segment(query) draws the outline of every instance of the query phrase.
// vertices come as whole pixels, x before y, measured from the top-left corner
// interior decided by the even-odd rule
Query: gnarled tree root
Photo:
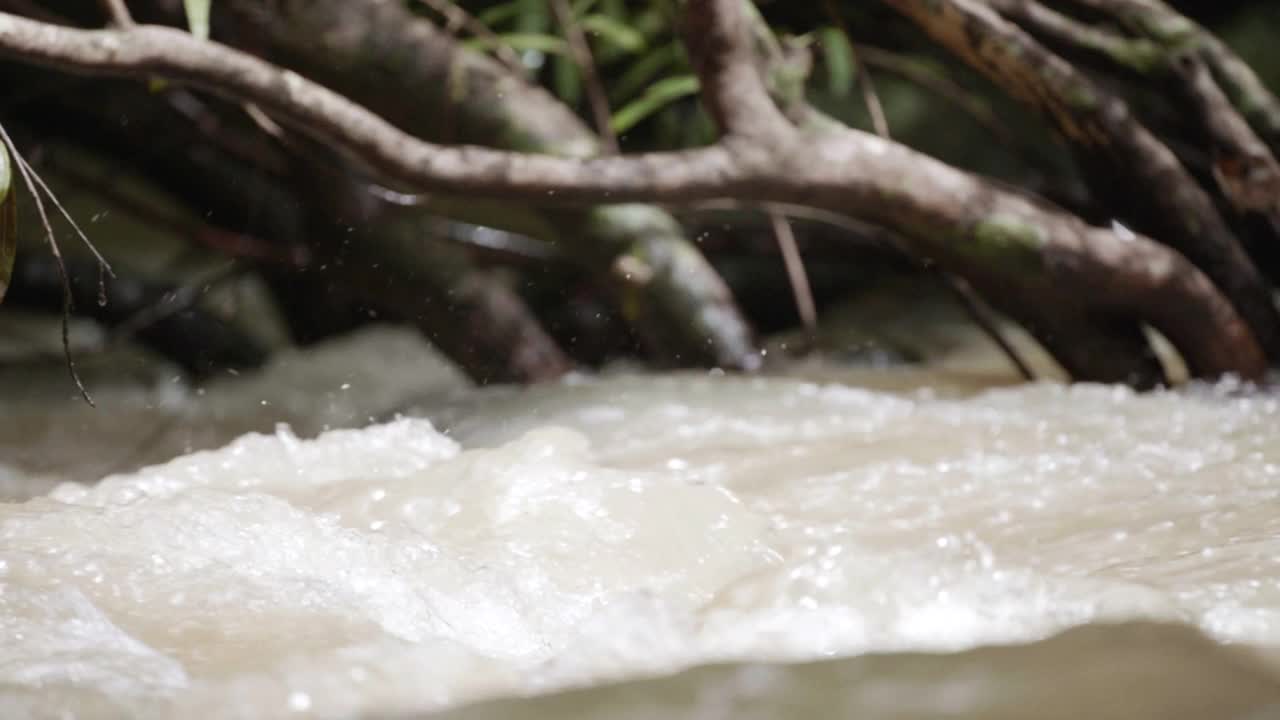
[[[1244,317],[1273,364],[1280,363],[1280,319],[1268,285],[1212,201],[1171,150],[1135,118],[1122,98],[1112,95],[1021,29],[978,0],[883,0],[915,22],[934,39],[1017,98],[1043,113],[1075,147],[1095,187],[1102,188],[1117,218],[1132,216],[1132,224],[1176,248],[1211,278]]]
[[[747,24],[739,0],[689,0],[686,11],[691,26],[688,43],[701,77],[703,98],[727,134],[714,146],[672,153],[574,158],[509,152],[474,146],[446,147],[421,140],[332,91],[258,59],[171,29],[141,26],[130,30],[86,31],[58,28],[0,13],[0,53],[79,72],[122,75],[159,74],[255,104],[296,129],[358,158],[389,182],[429,192],[468,193],[547,204],[647,201],[682,203],[718,198],[811,205],[868,219],[904,236],[914,251],[965,278],[996,306],[1055,337],[1054,351],[1078,379],[1127,380],[1152,377],[1150,356],[1090,358],[1087,333],[1097,331],[1108,348],[1131,347],[1140,323],[1150,324],[1169,338],[1197,377],[1230,373],[1257,378],[1267,367],[1261,345],[1242,315],[1204,273],[1182,255],[1140,235],[1092,227],[1061,210],[895,144],[854,130],[801,131],[777,109],[753,63]]]
[[[261,54],[342,92],[419,137],[447,143],[465,143],[524,152],[586,157],[599,151],[599,139],[578,117],[544,90],[530,84],[493,59],[462,47],[459,42],[401,4],[360,0],[313,0],[264,4],[255,0],[228,0],[213,7],[241,30],[236,35],[262,43]],[[734,369],[754,369],[760,364],[752,333],[728,289],[669,214],[653,206],[604,206],[581,209],[523,209],[539,217],[519,230],[563,246],[568,256],[616,288],[619,305],[649,351],[662,361],[682,365],[712,365]],[[486,215],[486,223],[500,223],[511,210]],[[434,207],[441,212],[457,209],[457,198]]]

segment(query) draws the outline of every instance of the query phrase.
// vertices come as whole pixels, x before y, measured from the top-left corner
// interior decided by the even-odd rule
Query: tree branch
[[[125,0],[99,0],[103,10],[107,15],[111,23],[119,27],[133,27],[135,23],[125,3]]]
[[[920,26],[930,36],[1021,101],[1043,113],[1074,146],[1098,185],[1112,189],[1108,196],[1117,216],[1134,219],[1203,268],[1241,312],[1273,362],[1280,363],[1280,320],[1268,286],[1215,205],[1173,153],[1133,115],[1125,101],[1094,82],[982,2],[975,0],[882,0]]]
[[[1276,154],[1280,154],[1280,98],[1270,91],[1248,64],[1220,39],[1161,0],[1072,0],[1076,4],[1117,19],[1136,33],[1162,45],[1165,49],[1192,48],[1201,53],[1232,102]]]
[[[280,69],[257,58],[171,28],[144,26],[115,30],[81,30],[56,26],[0,12],[0,53],[27,62],[34,62],[76,73],[128,77],[159,75],[236,100],[252,102],[338,149],[343,149],[389,178],[425,190],[483,193],[492,196],[540,201],[637,200],[675,200],[692,194],[700,199],[723,195],[725,179],[742,177],[742,170],[725,147],[626,158],[602,157],[576,160],[543,155],[526,155],[470,146],[441,146],[416,139],[364,108],[292,71]]]
[[[702,86],[702,97],[718,125],[725,134],[756,138],[763,141],[786,135],[791,126],[771,99],[767,86],[757,71],[755,54],[746,38],[750,37],[750,20],[741,7],[745,0],[702,0],[688,3],[684,25],[684,41]]]
[[[445,147],[414,138],[362,107],[290,71],[179,31],[156,27],[98,31],[72,30],[0,13],[0,54],[83,73],[128,76],[161,75],[257,105],[370,165],[387,178],[414,188],[552,203],[642,200],[681,204],[715,198],[791,203],[849,213],[893,229],[909,241],[911,250],[964,277],[1003,310],[1053,339],[1052,317],[1074,318],[1072,327],[1101,327],[1100,337],[1114,347],[1132,348],[1139,321],[1149,322],[1174,342],[1197,377],[1231,373],[1257,378],[1266,367],[1259,345],[1234,308],[1190,261],[1144,237],[1094,228],[1047,204],[1002,188],[903,146],[846,128],[801,135],[771,101],[750,57],[749,38],[739,0],[689,0],[688,26],[706,101],[730,133],[715,146],[680,152],[579,159],[511,153],[476,147]],[[1133,381],[1133,372],[1150,379],[1145,358],[1100,360],[1085,343],[1077,346],[1059,335],[1050,348],[1075,376],[1107,381]]]
[[[257,0],[218,0],[214,17],[235,30],[226,37],[252,39],[254,51],[342,94],[416,137],[444,145],[468,144],[528,153],[579,158],[600,154],[600,139],[575,113],[545,90],[482,54],[469,50],[399,3],[376,0],[313,0],[264,4]],[[751,329],[726,285],[673,217],[655,205],[581,204],[551,207],[544,194],[536,203],[516,203],[475,193],[449,195],[436,193],[423,211],[520,232],[557,245],[568,259],[592,277],[604,279],[603,285],[650,360],[663,364],[748,369],[759,366],[760,358]],[[644,284],[611,282],[619,262],[646,266]],[[162,6],[163,0],[150,0],[147,5]]]
[[[1172,87],[1195,113],[1213,155],[1213,171],[1221,193],[1238,212],[1259,212],[1280,220],[1280,165],[1264,141],[1256,133],[1219,85],[1210,67],[1215,58],[1212,36],[1169,9],[1154,3],[1127,8],[1123,2],[1098,3],[1094,9],[1107,11],[1118,19],[1135,24],[1126,12],[1157,12],[1153,19],[1141,23],[1151,37],[1128,37],[1080,22],[1032,0],[986,0],[1004,14],[1069,47],[1080,47],[1146,77],[1173,78]],[[1185,33],[1194,32],[1198,41],[1187,43]],[[1163,29],[1172,27],[1182,28],[1175,34]],[[1257,104],[1265,108],[1265,101],[1259,100]]]

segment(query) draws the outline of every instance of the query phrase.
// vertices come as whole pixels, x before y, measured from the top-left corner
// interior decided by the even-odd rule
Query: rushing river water
[[[1280,399],[1268,392],[1223,385],[1141,396],[1110,387],[1041,385],[981,388],[974,376],[902,370],[805,372],[759,380],[700,374],[579,379],[538,389],[455,392],[456,375],[425,368],[422,344],[399,333],[368,333],[344,345],[288,360],[258,377],[230,379],[199,393],[159,381],[145,391],[101,391],[98,410],[47,402],[47,389],[15,390],[0,437],[0,538],[0,717],[397,717],[440,710],[447,718],[1233,718],[1253,720],[1280,716]]]

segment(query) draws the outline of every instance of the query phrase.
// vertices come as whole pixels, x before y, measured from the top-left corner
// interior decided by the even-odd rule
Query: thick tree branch
[[[65,122],[46,122],[41,129],[45,139],[60,136],[130,165],[205,217],[209,227],[190,228],[148,213],[146,221],[187,237],[219,237],[214,249],[233,256],[264,261],[262,269],[280,292],[278,298],[299,340],[313,341],[338,327],[348,329],[347,316],[362,323],[371,308],[383,319],[411,322],[473,380],[529,383],[552,379],[569,370],[571,365],[512,288],[471,262],[466,251],[440,240],[437,220],[419,213],[391,212],[357,186],[356,176],[316,161],[323,153],[308,145],[300,155],[309,161],[300,168],[290,168],[294,158],[279,158],[279,173],[295,180],[288,183],[248,162],[254,158],[221,148],[243,145],[232,141],[253,128],[248,122],[228,122],[228,117],[243,120],[231,105],[220,118],[217,103],[196,109],[188,103],[164,102],[141,86],[83,81],[36,104],[24,106],[18,116],[34,123],[43,118],[66,118]],[[111,177],[82,174],[57,151],[46,151],[44,161],[56,164],[59,177],[73,176],[113,204],[119,204]],[[248,247],[240,240],[246,231],[264,238]],[[38,83],[49,74],[26,72],[23,79]],[[325,290],[322,297],[306,296],[311,287]],[[118,208],[132,213],[138,205],[131,203]],[[359,307],[362,312],[345,314],[341,310]],[[320,323],[296,323],[300,316]],[[306,299],[302,312],[290,312]],[[113,122],[127,114],[128,124]]]
[[[1216,36],[1160,0],[1072,0],[1077,4],[1116,19],[1138,35],[1160,44],[1165,50],[1190,49],[1200,53],[1233,103],[1275,153],[1280,154],[1280,98],[1270,91],[1248,64]]]
[[[415,139],[358,105],[294,73],[177,31],[153,27],[106,31],[71,31],[0,13],[0,53],[78,72],[129,76],[159,74],[244,101],[250,101],[360,159],[393,180],[415,188],[529,200],[541,203],[638,200],[680,203],[716,198],[792,203],[849,213],[896,230],[908,240],[913,251],[964,277],[1003,310],[1032,326],[1076,377],[1129,382],[1135,372],[1151,378],[1144,364],[1097,359],[1089,346],[1076,345],[1056,332],[1065,327],[1113,327],[1111,347],[1133,348],[1138,321],[1149,322],[1172,340],[1197,376],[1231,372],[1254,378],[1266,368],[1259,345],[1231,305],[1189,261],[1145,238],[1093,228],[1051,206],[1008,191],[897,144],[848,129],[803,135],[787,124],[763,92],[761,79],[713,61],[699,60],[706,97],[732,132],[716,146],[686,152],[580,159],[516,154],[474,147],[445,147]],[[691,20],[708,22],[701,52],[741,54],[748,43],[738,0],[690,0]],[[732,120],[734,98],[743,98],[749,111]],[[1052,324],[1054,315],[1075,320]]]
[[[586,157],[600,152],[600,139],[570,109],[546,91],[481,54],[467,49],[400,3],[375,0],[281,0],[266,7],[258,0],[221,0],[215,4],[215,18],[252,46],[249,50],[335,90],[416,137],[444,145],[474,145],[533,154]],[[646,355],[656,363],[747,369],[758,366],[760,358],[750,328],[726,286],[672,216],[656,206],[520,204],[474,194],[433,195],[425,211],[505,227],[555,244],[590,276],[607,280],[602,285],[641,341]],[[643,265],[648,283],[610,283],[618,266]]]
[[[1179,55],[1175,61],[1176,71],[1182,79],[1180,90],[1199,117],[1201,127],[1211,149],[1214,177],[1223,196],[1239,213],[1254,212],[1266,215],[1274,222],[1280,221],[1280,165],[1268,146],[1257,136],[1244,118],[1238,114],[1214,78],[1207,64],[1198,56],[1189,53]]]
[[[420,189],[459,193],[480,192],[492,196],[539,201],[640,200],[674,201],[687,197],[705,198],[723,195],[726,181],[745,177],[734,155],[725,147],[626,158],[601,157],[578,160],[542,155],[512,153],[471,146],[441,146],[416,139],[364,108],[296,74],[224,46],[200,40],[183,31],[154,25],[117,30],[82,30],[60,27],[0,12],[0,54],[79,73],[131,77],[159,75],[237,100],[251,102],[337,148],[343,149],[387,177]]]
[[[1016,26],[1000,17],[990,6],[976,0],[882,0],[917,23],[929,35],[1020,100],[1043,113],[1071,141],[1098,185],[1110,183],[1113,212],[1120,217],[1134,216],[1136,223],[1188,256],[1212,278],[1243,315],[1273,362],[1280,363],[1280,320],[1268,286],[1207,193],[1184,168],[1172,151],[1136,119],[1124,100],[1106,91]]]
[[[743,0],[703,0],[688,3],[684,26],[684,41],[702,85],[703,99],[720,128],[727,134],[754,138],[763,142],[785,135],[791,126],[770,97],[768,89],[757,71],[756,57],[750,44],[742,40],[750,35],[750,19],[742,10]]]
[[[1165,81],[1176,94],[1181,95],[1196,115],[1206,144],[1211,148],[1214,175],[1223,196],[1239,213],[1256,212],[1280,219],[1280,164],[1224,91],[1211,70],[1215,62],[1213,37],[1172,11],[1159,5],[1139,5],[1131,11],[1165,12],[1162,22],[1149,21],[1143,24],[1150,37],[1128,37],[1075,20],[1032,0],[987,0],[1001,12],[1068,47],[1080,48],[1100,55],[1112,63],[1152,79]],[[1107,2],[1106,9],[1119,20],[1127,20],[1125,3]],[[1187,42],[1186,34],[1192,34],[1197,42]]]

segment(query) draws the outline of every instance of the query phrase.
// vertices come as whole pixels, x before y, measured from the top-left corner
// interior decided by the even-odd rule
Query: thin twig
[[[112,24],[122,28],[127,28],[132,27],[136,24],[131,15],[126,5],[124,0],[100,0],[100,4]]]
[[[964,279],[952,273],[941,270],[937,273],[942,281],[959,299],[962,306],[975,324],[1003,351],[1025,380],[1034,381],[1035,377],[1029,366],[1019,355],[1016,350],[1001,333],[988,308]],[[888,122],[878,95],[860,52],[855,49],[857,79],[876,134],[887,140],[891,140]],[[849,43],[853,47],[852,37],[832,0],[823,0],[828,14]]]
[[[854,46],[857,58],[868,65],[876,67],[933,93],[956,106],[1003,143],[1012,144],[1018,141],[1016,133],[1002,123],[1000,119],[987,105],[964,90],[960,85],[948,78],[931,72],[917,62],[877,47],[859,44]]]
[[[239,258],[246,258],[295,268],[305,265],[309,252],[304,245],[296,244],[280,247],[258,238],[189,220],[159,207],[154,203],[142,200],[125,191],[109,177],[95,177],[76,168],[74,164],[60,160],[57,154],[50,154],[46,161],[66,183],[96,195],[113,205],[147,224],[175,235],[189,237],[197,243]]]
[[[260,129],[270,136],[280,141],[285,142],[288,140],[284,129],[256,105],[252,103],[243,103],[242,108],[254,124]]]
[[[113,278],[115,274],[107,261],[64,207],[39,174],[28,165],[27,168],[35,182],[45,193],[54,206],[74,230],[105,272]],[[21,161],[25,164],[25,160]]]
[[[446,29],[451,35],[458,26],[465,28],[471,35],[485,40],[492,44],[493,50],[498,59],[511,70],[523,77],[527,73],[527,69],[513,49],[481,21],[473,16],[460,6],[449,0],[417,0],[443,17],[447,21]]]
[[[36,174],[23,157],[4,127],[0,124],[0,138],[14,159],[14,163],[22,177],[34,201],[46,235],[59,274],[62,290],[61,337],[65,362],[72,379],[86,403],[92,407],[96,406],[78,374],[70,348],[69,331],[70,316],[73,310],[73,300],[69,275],[40,194],[40,189],[32,179]]]
[[[699,203],[696,208],[711,210],[747,210],[753,207],[763,209],[774,223],[774,232],[779,238],[779,242],[796,297],[798,309],[802,305],[797,286],[797,277],[808,289],[802,267],[799,276],[791,274],[792,260],[787,258],[786,244],[782,241],[783,233],[790,233],[790,226],[785,220],[787,216],[825,224],[847,231],[856,237],[865,238],[873,245],[899,254],[908,261],[920,265],[915,258],[892,233],[878,226],[838,213],[802,206],[779,203],[768,203],[756,205],[729,200]],[[1034,383],[1036,377],[1031,367],[999,330],[995,314],[965,280],[956,275],[933,268],[942,285],[955,296],[972,320],[1001,350],[1024,379]],[[780,233],[775,218],[783,218],[784,230]],[[800,313],[803,321],[804,312],[801,308]],[[927,272],[932,269],[921,265]],[[795,246],[794,237],[790,245]]]
[[[585,35],[574,17],[568,0],[551,0],[550,4],[568,44],[574,60],[583,76],[583,82],[597,130],[606,149],[615,154],[618,150],[618,141],[612,126],[611,114],[606,94],[599,76]]]
[[[907,252],[889,237],[889,233],[878,226],[845,214],[808,206],[779,202],[749,202],[729,198],[702,201],[686,206],[694,210],[705,211],[748,211],[759,210],[766,213],[777,212],[788,218],[804,220],[823,224],[846,231],[852,236],[868,238],[874,246],[889,246],[901,252]]]
[[[247,270],[233,259],[221,266],[190,280],[166,293],[154,302],[138,310],[112,329],[103,346],[112,346],[165,319],[191,308],[208,292],[228,281],[242,276]]]
[[[993,311],[980,297],[964,279],[951,273],[939,271],[937,274],[943,286],[954,294],[974,322],[1000,349],[1013,365],[1025,381],[1033,383],[1036,379],[1034,371],[999,330],[997,321]]]
[[[799,318],[809,337],[809,347],[813,347],[816,337],[817,319],[816,306],[810,285],[791,225],[783,214],[775,210],[769,210],[768,215],[772,229],[778,244],[793,293]]]
[[[865,63],[858,58],[856,65],[857,81],[862,93],[864,102],[868,110],[876,134],[886,139],[891,139],[886,115],[879,97],[876,91],[868,69]]]

